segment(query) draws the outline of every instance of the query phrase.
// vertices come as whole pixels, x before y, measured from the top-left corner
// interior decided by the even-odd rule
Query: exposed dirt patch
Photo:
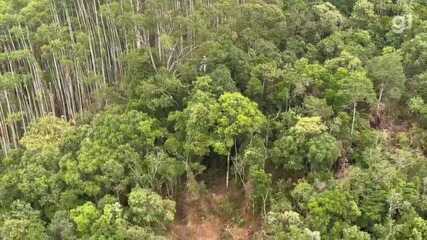
[[[231,186],[227,191],[224,180],[219,178],[208,185],[207,190],[202,190],[198,199],[192,199],[190,193],[182,193],[177,202],[177,215],[175,224],[171,225],[169,238],[176,240],[221,240],[225,239],[242,240],[248,240],[252,238],[257,221],[255,217],[247,213],[244,204],[244,191],[240,187]]]

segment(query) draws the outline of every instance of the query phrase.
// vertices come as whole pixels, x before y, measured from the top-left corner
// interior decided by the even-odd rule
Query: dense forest
[[[0,0],[0,240],[105,240],[176,239],[309,240],[332,239],[355,240],[427,240],[427,1],[423,0]]]

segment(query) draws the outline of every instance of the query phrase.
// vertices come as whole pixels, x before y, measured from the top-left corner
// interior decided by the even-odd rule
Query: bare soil
[[[232,184],[227,191],[225,185],[225,181],[221,178],[217,178],[207,190],[203,191],[197,199],[192,199],[191,195],[186,192],[181,194],[177,201],[177,215],[175,223],[170,228],[169,239],[176,240],[221,240],[225,239],[236,240],[250,240],[256,229],[260,220],[247,211],[245,196],[242,188]]]

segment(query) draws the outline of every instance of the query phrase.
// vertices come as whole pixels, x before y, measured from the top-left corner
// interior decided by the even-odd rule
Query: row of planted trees
[[[92,102],[90,95],[107,82],[112,82],[119,75],[120,68],[118,61],[111,60],[117,58],[121,50],[120,44],[113,38],[103,38],[100,30],[96,31],[95,24],[95,19],[87,19],[93,17],[99,19],[98,15],[83,13],[83,11],[93,11],[88,4],[81,1],[66,2],[40,1],[23,1],[19,3],[12,1],[6,1],[2,14],[2,48],[1,61],[2,83],[2,119],[1,130],[3,152],[7,152],[11,146],[16,147],[19,136],[26,131],[28,123],[41,116],[51,113],[68,118],[74,118],[76,113],[86,109]],[[73,23],[82,23],[77,26]],[[103,28],[103,33],[107,28]],[[101,25],[97,26],[101,29]]]
[[[2,150],[6,154],[10,148],[17,146],[19,137],[26,132],[29,123],[41,116],[51,113],[69,119],[74,119],[77,113],[91,109],[96,101],[95,95],[108,86],[118,84],[125,74],[124,65],[127,59],[138,56],[139,63],[148,65],[146,70],[155,72],[164,69],[171,72],[176,70],[178,64],[204,42],[215,32],[223,31],[222,26],[232,25],[239,1],[200,1],[188,0],[166,1],[119,0],[107,1],[98,0],[84,1],[29,0],[15,1],[0,1],[0,25],[1,33],[0,46],[1,52],[0,57],[1,87],[0,130]]]

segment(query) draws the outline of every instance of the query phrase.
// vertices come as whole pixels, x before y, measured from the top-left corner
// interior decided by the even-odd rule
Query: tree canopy
[[[334,239],[355,240],[384,239],[427,239],[427,3],[422,0],[402,1],[378,0],[79,0],[0,0],[0,240],[84,240],[181,239],[170,232],[192,225],[191,217],[200,216],[198,221],[224,222],[219,239]],[[204,234],[187,233],[185,239],[197,239]]]

